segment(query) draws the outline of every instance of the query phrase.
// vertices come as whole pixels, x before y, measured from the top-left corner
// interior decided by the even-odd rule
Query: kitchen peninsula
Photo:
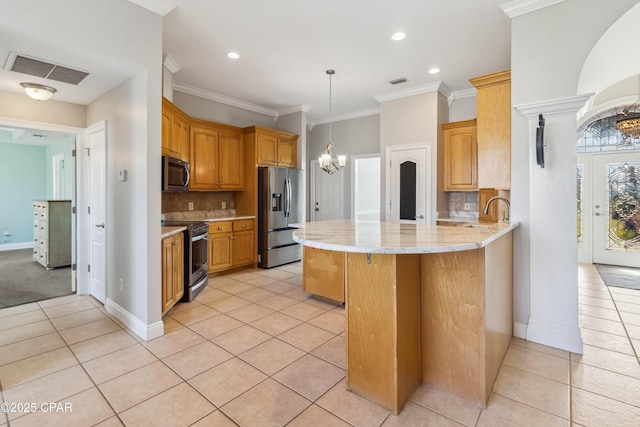
[[[344,253],[347,360],[347,388],[398,414],[419,383],[430,383],[485,407],[503,358],[511,339],[513,323],[512,312],[513,278],[512,231],[519,223],[494,223],[489,225],[447,226],[335,220],[303,224],[294,234],[294,239],[307,248]],[[322,265],[315,265],[314,270],[322,269]]]

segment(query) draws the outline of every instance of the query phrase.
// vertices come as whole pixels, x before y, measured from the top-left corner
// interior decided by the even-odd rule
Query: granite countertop
[[[295,224],[301,227],[293,233],[293,239],[303,245],[321,249],[346,252],[395,254],[411,254],[449,252],[477,249],[485,246],[519,226],[519,222],[499,223],[480,223],[457,227],[438,225],[408,224],[384,222],[353,222],[349,220],[333,220]]]
[[[161,229],[161,239],[165,239],[181,232],[185,231],[188,228],[185,226],[172,226],[168,227],[162,226]]]
[[[238,220],[253,219],[257,218],[254,216],[235,216],[231,217],[211,218],[207,218],[203,221],[210,222],[216,222],[225,221]]]

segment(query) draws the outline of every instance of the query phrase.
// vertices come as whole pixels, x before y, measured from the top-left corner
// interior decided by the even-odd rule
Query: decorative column
[[[532,341],[582,354],[582,342],[578,321],[578,286],[576,228],[576,142],[576,114],[585,104],[591,95],[581,95],[573,97],[515,106],[515,109],[529,120],[529,143],[530,248],[530,315],[526,331],[526,339]],[[536,164],[536,132],[540,113],[545,118],[544,139],[544,169]]]

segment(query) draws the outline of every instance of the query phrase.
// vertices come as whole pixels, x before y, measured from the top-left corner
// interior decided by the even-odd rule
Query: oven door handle
[[[208,240],[208,234],[201,234],[203,235],[193,236],[191,240],[193,242],[195,242],[201,240]]]

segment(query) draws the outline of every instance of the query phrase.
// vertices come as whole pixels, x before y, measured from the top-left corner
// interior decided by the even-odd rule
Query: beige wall
[[[232,106],[174,90],[173,93],[173,103],[191,117],[215,122],[244,128],[245,127],[256,125],[271,128],[275,128],[276,124],[273,117]]]
[[[86,106],[53,100],[43,101],[37,101],[30,98],[23,92],[19,93],[0,91],[0,117],[36,122],[85,128],[87,124],[86,121]]]

